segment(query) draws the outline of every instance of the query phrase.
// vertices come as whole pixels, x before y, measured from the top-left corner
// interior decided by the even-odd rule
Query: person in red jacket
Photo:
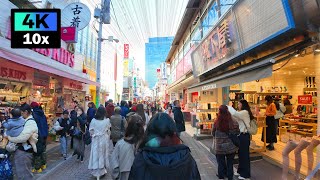
[[[110,118],[113,114],[114,116],[114,111],[115,107],[113,103],[113,100],[111,99],[108,100],[108,105],[106,106],[106,110],[107,114],[106,112],[106,118]]]

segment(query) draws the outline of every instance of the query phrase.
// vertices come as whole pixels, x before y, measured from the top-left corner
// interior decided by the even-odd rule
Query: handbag
[[[9,159],[10,158],[4,158],[0,160],[0,178],[1,180],[4,179],[2,180],[12,179],[13,177],[13,172],[11,163]]]
[[[86,129],[84,136],[84,141],[86,145],[87,145],[91,144],[92,140],[92,138],[90,133],[88,129]]]

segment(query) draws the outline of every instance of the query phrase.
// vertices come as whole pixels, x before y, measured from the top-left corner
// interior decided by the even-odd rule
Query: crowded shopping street
[[[320,180],[320,175],[320,85],[320,0],[0,0],[0,180],[174,180]]]

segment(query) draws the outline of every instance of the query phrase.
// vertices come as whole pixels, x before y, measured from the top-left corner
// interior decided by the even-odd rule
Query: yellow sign
[[[129,60],[128,59],[124,59],[123,64],[123,69],[124,67],[123,72],[124,77],[128,77],[129,75]]]

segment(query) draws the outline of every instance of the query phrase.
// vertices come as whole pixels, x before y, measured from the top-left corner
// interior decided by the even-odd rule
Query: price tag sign
[[[11,25],[12,33],[11,44],[11,48],[61,48],[61,34],[60,30],[61,26],[61,14],[60,9],[11,9]]]

